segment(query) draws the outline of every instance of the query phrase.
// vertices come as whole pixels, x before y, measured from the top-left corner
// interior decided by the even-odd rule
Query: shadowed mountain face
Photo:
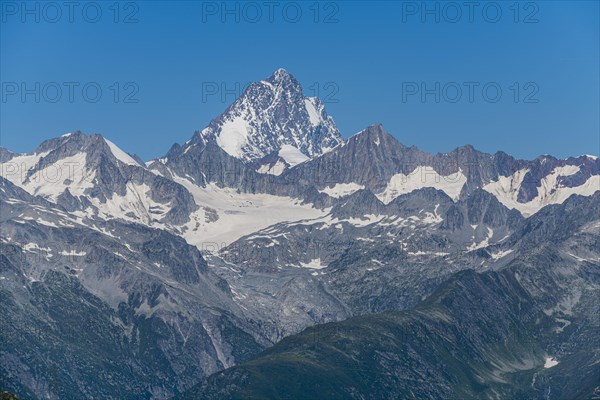
[[[187,222],[190,214],[197,208],[189,192],[178,184],[148,171],[143,163],[119,149],[116,145],[99,135],[85,135],[80,132],[75,132],[61,137],[45,141],[31,154],[14,156],[2,165],[2,176],[31,194],[41,196],[64,207],[71,212],[79,212],[84,215],[119,217],[150,225],[154,222],[181,224]]]
[[[0,267],[2,299],[1,312],[6,322],[2,330],[1,379],[3,387],[25,398],[117,398],[122,396],[139,398],[166,397],[207,375],[254,355],[269,343],[244,318],[232,299],[227,283],[213,274],[199,251],[180,238],[165,231],[117,221],[80,223],[62,208],[30,195],[2,179],[1,211],[2,233]]]
[[[570,199],[566,205],[547,210],[549,215],[533,219],[535,233],[547,237],[541,248],[522,252],[499,270],[479,273],[472,270],[457,273],[442,284],[425,300],[410,310],[361,316],[339,322],[315,326],[283,340],[251,361],[215,374],[178,398],[185,399],[307,399],[324,397],[333,399],[392,398],[528,399],[533,398],[561,399],[592,398],[597,393],[600,376],[599,356],[600,344],[597,297],[600,293],[600,276],[597,262],[581,261],[574,264],[567,250],[575,243],[598,256],[597,235],[600,195],[590,199]],[[544,227],[546,218],[557,218],[570,221],[566,231],[554,224]],[[521,243],[527,249],[528,236],[519,231],[510,238]],[[597,219],[591,226],[586,220],[594,215]]]
[[[545,205],[564,201],[572,193],[591,195],[599,186],[600,161],[596,158],[585,156],[560,160],[546,155],[532,161],[517,160],[502,151],[492,155],[479,152],[471,146],[460,147],[449,153],[432,155],[413,147],[406,147],[386,132],[381,125],[373,125],[358,133],[333,150],[313,160],[301,164],[285,173],[287,180],[311,184],[336,198],[362,188],[368,188],[384,202],[389,202],[398,196],[418,189],[430,187],[442,190],[455,200],[463,197],[481,188],[491,193],[509,208],[514,208],[527,216],[534,213]]]
[[[0,148],[0,309],[5,322],[0,334],[0,387],[26,398],[167,398],[181,394],[212,398],[391,398],[567,398],[588,397],[598,364],[596,309],[600,185],[600,162],[593,155],[559,160],[547,155],[531,161],[515,159],[506,153],[484,154],[467,145],[436,156],[402,144],[376,124],[343,141],[320,100],[305,97],[296,79],[283,69],[250,86],[236,102],[183,145],[174,144],[164,157],[145,163],[101,136],[75,132],[43,142],[33,153],[19,154]]]
[[[581,332],[556,334],[557,324],[549,319],[517,279],[525,272],[517,267],[498,272],[478,274],[471,271],[458,275],[444,285],[425,302],[411,311],[386,313],[353,318],[343,322],[320,325],[285,339],[253,360],[214,375],[179,398],[186,399],[235,399],[254,398],[258,399],[363,398],[459,398],[464,399],[503,398],[520,399],[539,398],[550,393],[546,398],[589,398],[597,387],[600,371],[596,364],[598,356],[586,352],[585,348],[599,348],[597,320],[583,318],[579,320]],[[563,341],[569,343],[570,350],[561,353],[559,364],[549,369],[549,348],[557,349]]]

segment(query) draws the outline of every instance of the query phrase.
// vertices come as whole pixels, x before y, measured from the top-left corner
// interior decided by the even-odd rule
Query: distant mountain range
[[[600,347],[598,313],[600,250],[600,159],[588,155],[559,159],[547,155],[523,161],[502,152],[487,155],[468,145],[435,155],[401,144],[380,125],[373,125],[344,140],[319,98],[305,97],[297,80],[281,68],[266,79],[250,85],[238,100],[183,145],[175,144],[163,157],[145,162],[97,134],[71,133],[42,142],[32,154],[17,154],[0,147],[0,248],[0,308],[5,321],[0,337],[0,388],[24,398],[358,398],[536,398],[555,399],[600,397]]]

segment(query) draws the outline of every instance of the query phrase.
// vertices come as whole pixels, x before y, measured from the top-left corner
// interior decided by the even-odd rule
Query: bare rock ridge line
[[[0,147],[0,313],[5,321],[0,332],[0,388],[25,399],[102,398],[371,398],[396,393],[408,398],[545,398],[551,400],[593,397],[600,378],[599,297],[600,160],[592,155],[558,159],[549,155],[523,161],[503,152],[488,155],[468,145],[435,155],[404,145],[377,123],[344,140],[321,100],[304,96],[297,79],[281,68],[267,78],[253,84],[221,114],[183,144],[174,144],[164,156],[146,163],[100,135],[74,132],[44,141],[32,153],[18,154]]]

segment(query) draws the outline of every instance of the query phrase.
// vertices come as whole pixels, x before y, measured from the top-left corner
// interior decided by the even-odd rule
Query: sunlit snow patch
[[[235,189],[221,188],[212,183],[204,187],[197,186],[186,179],[177,176],[173,179],[184,186],[193,195],[194,201],[202,207],[193,213],[185,231],[183,235],[189,243],[205,250],[209,245],[213,249],[222,247],[230,244],[241,237],[258,231],[272,225],[286,221],[295,221],[318,218],[328,214],[329,209],[320,210],[306,204],[302,204],[301,200],[288,197],[263,194],[238,193]],[[213,220],[206,219],[206,208],[213,210],[218,218]]]
[[[327,267],[327,265],[322,264],[321,260],[320,258],[316,258],[311,260],[307,263],[300,262],[301,266],[301,267],[305,268],[316,269],[322,269]]]
[[[112,142],[105,138],[104,137],[104,141],[106,142],[115,158],[124,163],[129,165],[140,166],[140,164],[134,159],[132,157],[122,150]]]
[[[306,98],[305,100],[304,98],[305,106],[305,107],[309,116],[310,121],[313,126],[318,126],[321,121],[320,115],[319,114],[314,104],[314,98]]]
[[[222,125],[220,134],[217,137],[217,144],[226,152],[231,156],[239,158],[243,155],[242,148],[247,144],[248,130],[247,122],[241,117],[237,117],[232,120],[226,122]]]
[[[540,184],[537,188],[537,196],[529,202],[522,203],[517,200],[520,189],[528,169],[522,169],[509,176],[499,176],[497,181],[486,184],[483,189],[494,195],[504,205],[509,208],[518,210],[522,214],[527,217],[534,214],[542,208],[550,204],[561,204],[569,197],[574,194],[585,196],[590,196],[600,189],[600,175],[591,176],[586,182],[581,185],[574,187],[563,187],[559,181],[559,177],[564,177],[573,175],[579,172],[580,166],[566,165],[555,169],[541,180]]]
[[[297,148],[291,145],[286,144],[282,145],[278,153],[278,155],[286,161],[290,166],[294,166],[303,162],[310,158],[304,154]]]
[[[544,368],[551,368],[555,366],[559,363],[557,360],[552,357],[548,357],[550,358],[546,358],[545,361]]]
[[[433,168],[425,166],[420,166],[408,175],[401,173],[393,175],[384,191],[376,195],[383,203],[387,204],[399,196],[423,188],[434,188],[444,192],[455,201],[458,200],[461,191],[467,179],[460,169],[456,173],[444,176],[436,172]]]
[[[366,188],[363,186],[356,183],[338,183],[333,186],[326,187],[318,192],[325,193],[332,197],[337,198],[343,197],[351,194],[357,191]]]
[[[283,161],[279,160],[274,164],[273,165],[269,164],[265,164],[261,166],[257,169],[257,172],[264,174],[273,175],[278,176],[282,174],[285,170],[287,166],[286,165]]]

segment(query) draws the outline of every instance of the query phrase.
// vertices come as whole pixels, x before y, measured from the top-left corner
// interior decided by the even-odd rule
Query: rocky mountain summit
[[[297,80],[284,69],[278,69],[269,78],[251,84],[239,98],[205,128],[183,146],[183,153],[193,146],[202,145],[213,139],[227,154],[255,167],[260,172],[278,175],[285,169],[325,153],[342,142],[341,136],[331,117],[327,114],[324,104],[317,97],[305,97]]]
[[[251,85],[232,105],[184,144],[175,144],[164,156],[146,163],[98,134],[71,133],[44,141],[32,153],[18,154],[0,147],[0,309],[6,323],[0,334],[0,388],[24,398],[304,398],[389,398],[392,392],[408,398],[588,398],[598,391],[600,372],[597,314],[600,214],[600,160],[593,156],[520,160],[505,153],[485,154],[466,144],[448,153],[432,154],[402,144],[377,123],[344,140],[320,100],[304,96],[297,79],[282,69]]]

